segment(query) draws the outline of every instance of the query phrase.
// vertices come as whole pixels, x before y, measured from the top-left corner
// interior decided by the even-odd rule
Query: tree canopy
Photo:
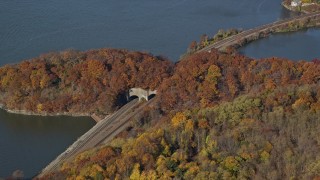
[[[301,61],[296,62],[280,58],[252,59],[234,52],[222,53],[214,50],[190,55],[175,64],[163,58],[144,53],[110,49],[101,49],[84,52],[69,51],[44,55],[37,58],[14,65],[8,65],[0,68],[0,88],[1,102],[8,108],[42,112],[73,112],[100,113],[111,112],[120,105],[121,96],[128,88],[135,87],[159,90],[154,106],[146,109],[132,119],[132,127],[123,132],[108,144],[82,153],[70,162],[65,162],[58,172],[46,175],[43,179],[54,179],[58,177],[64,179],[239,179],[320,179],[320,158],[319,154],[320,140],[318,133],[320,129],[320,64],[317,59],[310,62]]]

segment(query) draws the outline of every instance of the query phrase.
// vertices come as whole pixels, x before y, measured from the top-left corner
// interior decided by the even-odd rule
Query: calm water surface
[[[273,35],[267,38],[259,40],[249,44],[246,46],[240,49],[240,52],[247,55],[251,57],[257,58],[274,57],[274,56],[288,58],[294,60],[305,60],[309,61],[315,58],[320,58],[320,29],[308,29],[310,30],[299,31],[299,32],[279,34]]]
[[[190,42],[194,40],[198,40],[201,34],[214,35],[219,29],[236,28],[250,28],[284,18],[293,16],[280,6],[280,0],[183,0],[66,0],[62,1],[54,0],[0,0],[0,65],[19,62],[24,59],[31,58],[50,51],[58,51],[70,48],[82,50],[105,47],[123,48],[150,52],[156,55],[164,55],[174,61],[178,60],[181,54],[185,52]],[[22,169],[28,177],[33,175],[37,172],[61,152],[79,136],[93,125],[92,121],[86,118],[50,117],[51,118],[16,115],[10,115],[0,110],[0,177],[8,176],[14,169]],[[289,56],[293,49],[304,47],[315,47],[315,44],[319,44],[315,37],[319,36],[318,31],[308,31],[295,34],[290,34],[283,36],[275,36],[265,40],[256,42],[257,48],[253,45],[241,51],[249,55],[260,57],[274,55],[279,50],[279,56]],[[277,48],[274,44],[281,44],[284,40],[290,42]],[[308,55],[318,55],[316,51],[307,51]],[[310,41],[305,38],[309,37]]]
[[[219,29],[234,28],[250,28],[277,20],[288,16],[287,12],[280,6],[280,0],[243,0],[239,1],[231,0],[128,0],[66,0],[62,1],[54,0],[29,0],[25,1],[17,0],[1,0],[0,5],[0,64],[18,62],[24,59],[34,57],[46,52],[63,50],[69,48],[73,48],[82,50],[105,47],[124,48],[150,52],[156,55],[165,55],[175,62],[183,54],[192,40],[198,40],[201,34],[214,35]]]
[[[15,170],[19,169],[23,170],[26,177],[31,177],[62,152],[81,135],[94,125],[94,121],[90,118],[60,117],[50,117],[26,116],[10,114],[0,109],[0,177],[6,177],[9,175]]]

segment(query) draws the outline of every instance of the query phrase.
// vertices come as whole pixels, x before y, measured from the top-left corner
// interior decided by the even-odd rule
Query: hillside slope
[[[320,139],[318,135],[320,128],[320,62],[316,60],[309,62],[295,62],[284,59],[273,58],[256,60],[237,54],[223,54],[216,51],[194,54],[185,58],[175,65],[171,76],[163,80],[159,86],[159,95],[155,97],[158,105],[145,111],[141,116],[135,117],[132,129],[121,134],[109,144],[80,154],[71,162],[65,163],[59,172],[47,175],[45,179],[67,178],[74,179],[169,179],[174,178],[193,179],[302,179],[319,178],[320,174]]]
[[[36,58],[12,65],[7,65],[0,68],[0,102],[6,109],[19,111],[20,110],[37,114],[52,115],[64,113],[74,115],[88,115],[93,113],[100,114],[108,114],[112,112],[120,106],[126,101],[126,92],[133,87],[139,87],[149,89],[156,89],[162,81],[170,75],[172,63],[160,57],[156,57],[146,53],[112,49],[101,49],[84,52],[70,50],[59,53],[54,53],[46,54]]]

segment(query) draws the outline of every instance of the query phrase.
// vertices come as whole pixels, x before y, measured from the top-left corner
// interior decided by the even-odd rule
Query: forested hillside
[[[236,55],[220,53],[212,50],[212,53],[200,53],[192,55],[182,60],[176,64],[172,77],[164,81],[160,87],[160,92],[162,109],[168,109],[187,108],[195,106],[200,107],[214,106],[218,104],[222,101],[229,101],[241,94],[267,92],[272,91],[278,87],[286,87],[289,85],[318,84],[320,80],[320,60],[314,60],[311,62],[294,62],[289,60],[278,58],[271,58],[259,60],[254,60],[242,55]]]
[[[215,51],[190,55],[176,64],[171,70],[166,62],[160,74],[166,74],[163,79],[159,80],[159,94],[155,97],[158,105],[145,110],[143,114],[133,119],[133,128],[121,134],[109,144],[80,154],[71,162],[65,163],[59,172],[47,175],[45,179],[67,178],[74,179],[168,179],[176,178],[181,179],[315,179],[320,178],[320,139],[318,133],[320,129],[320,63],[317,59],[310,62],[295,62],[284,59],[274,58],[256,60],[234,53],[225,54]]]
[[[123,50],[107,49],[100,49],[84,52],[74,51],[72,50],[59,53],[51,53],[14,65],[7,65],[0,68],[0,102],[8,109],[23,110],[40,114],[56,113],[83,114],[89,114],[93,113],[100,114],[107,114],[112,112],[126,101],[126,93],[129,88],[136,87],[155,89],[159,86],[163,79],[169,77],[172,67],[172,63],[160,57],[155,57],[147,53],[131,52]]]

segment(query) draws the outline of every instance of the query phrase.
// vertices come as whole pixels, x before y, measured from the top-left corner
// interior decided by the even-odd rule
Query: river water
[[[308,29],[310,30],[305,30],[297,32],[292,33],[276,34],[266,38],[255,41],[251,43],[240,49],[240,52],[254,58],[276,57],[280,57],[287,58],[294,60],[305,60],[309,61],[316,58],[320,59],[320,29]]]
[[[92,119],[83,117],[79,118],[73,117],[51,117],[29,116],[25,116],[8,113],[0,109],[0,177],[6,177],[14,171],[18,169],[23,170],[26,177],[30,177],[47,165],[52,160],[67,148],[71,144],[75,141],[75,139],[85,133],[88,129],[94,125],[94,121]]]
[[[184,53],[192,40],[199,40],[201,34],[214,35],[219,29],[238,28],[247,29],[268,23],[294,15],[281,7],[280,0],[169,0],[68,0],[61,1],[55,0],[29,0],[25,1],[15,0],[0,0],[0,65],[19,62],[24,59],[31,58],[47,52],[64,50],[70,48],[82,50],[105,47],[122,48],[149,52],[156,55],[163,55],[174,61],[179,60],[180,55]],[[93,122],[87,118],[51,117],[41,117],[13,115],[0,111],[0,177],[7,177],[14,169],[20,169],[24,171],[27,177],[34,175],[80,135],[93,126]],[[242,49],[241,52],[253,57],[265,57],[275,55],[285,57],[290,57],[294,49],[295,53],[292,58],[305,59],[319,55],[317,50],[320,40],[318,31],[312,30],[291,34],[271,37],[267,39],[255,42]],[[289,42],[283,47],[283,41]],[[308,47],[317,49],[311,51]]]

